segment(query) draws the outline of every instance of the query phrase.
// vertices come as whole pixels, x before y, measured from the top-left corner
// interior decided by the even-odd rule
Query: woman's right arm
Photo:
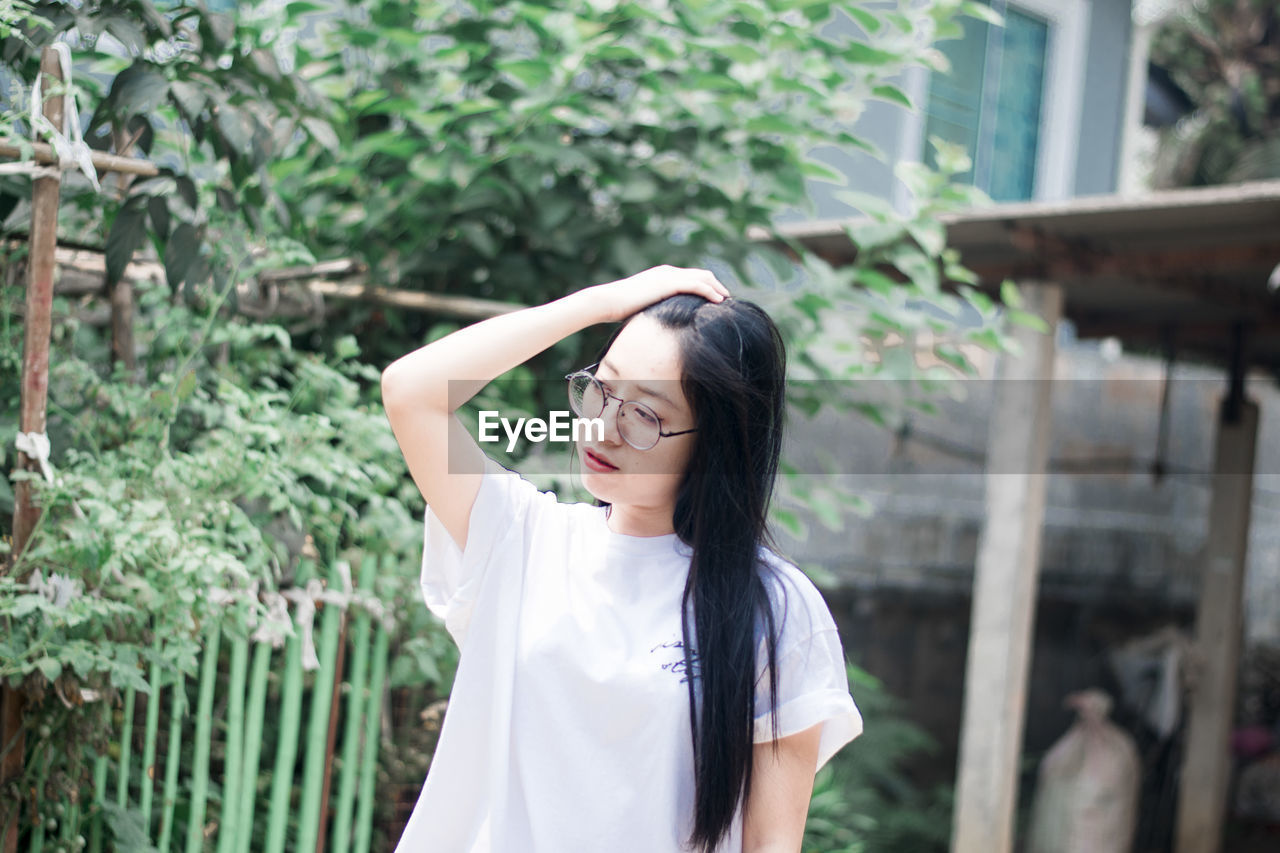
[[[459,330],[394,361],[381,373],[383,405],[416,486],[459,548],[465,548],[471,509],[481,482],[484,454],[454,412],[496,377],[526,361],[562,339],[596,323],[617,321],[675,292],[697,293],[717,302],[729,293],[708,270],[658,267],[612,283],[586,288],[546,304],[493,317]]]

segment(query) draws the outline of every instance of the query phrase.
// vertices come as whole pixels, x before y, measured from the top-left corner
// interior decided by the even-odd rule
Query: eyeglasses
[[[617,428],[620,436],[635,449],[643,451],[653,448],[661,437],[675,436],[696,431],[696,428],[678,431],[664,432],[661,428],[661,420],[652,409],[642,403],[626,400],[606,392],[602,384],[589,371],[599,364],[595,363],[583,369],[567,375],[569,399],[572,411],[580,417],[591,418],[601,417],[609,399],[617,400],[620,404],[615,415]]]

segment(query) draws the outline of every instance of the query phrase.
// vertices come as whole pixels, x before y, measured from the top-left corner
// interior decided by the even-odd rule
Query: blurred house
[[[1052,372],[1043,500],[1031,529],[1034,617],[1025,685],[1019,803],[1028,805],[1035,760],[1072,722],[1062,696],[1098,684],[1117,696],[1116,721],[1134,733],[1144,750],[1145,788],[1136,850],[1215,850],[1219,839],[1177,841],[1178,775],[1187,772],[1187,702],[1171,738],[1154,732],[1135,703],[1126,705],[1109,657],[1125,643],[1171,625],[1194,637],[1199,606],[1220,614],[1238,612],[1203,600],[1224,559],[1242,560],[1245,645],[1239,696],[1213,698],[1218,722],[1280,727],[1279,676],[1251,668],[1280,643],[1280,352],[1253,345],[1280,326],[1280,301],[1266,274],[1280,259],[1280,186],[1253,185],[1249,213],[1234,211],[1230,189],[1210,196],[1174,195],[1131,204],[1126,199],[1141,191],[1143,125],[1171,122],[1187,107],[1164,76],[1149,73],[1148,48],[1154,30],[1180,3],[1119,0],[990,0],[1005,26],[966,19],[964,39],[938,44],[953,68],[950,75],[910,72],[901,86],[922,109],[912,113],[882,102],[869,106],[855,129],[896,161],[930,161],[927,139],[935,135],[964,147],[973,163],[964,177],[1005,206],[964,218],[950,230],[953,244],[981,259],[1053,256],[1065,300],[1047,365]],[[793,558],[818,566],[852,658],[879,677],[944,747],[919,773],[932,781],[952,781],[961,759],[967,652],[975,642],[973,590],[985,534],[1016,519],[991,519],[988,492],[1001,475],[1031,471],[991,471],[995,404],[989,390],[942,403],[942,415],[906,417],[896,434],[846,417],[794,426],[792,460],[821,447],[839,455],[839,469],[875,511],[832,532],[812,517],[802,539],[783,538]],[[906,208],[911,201],[888,165],[862,153],[822,150],[814,153],[847,174],[850,185]],[[798,224],[794,233],[834,260],[850,257],[834,220],[858,216],[830,185],[813,185],[819,221]],[[1223,470],[1223,398],[1258,406],[1250,470]],[[1225,473],[1247,484],[1241,541],[1222,533]],[[1125,250],[1139,244],[1149,257],[1202,257],[1204,265],[1133,275]],[[1222,798],[1224,781],[1182,790],[1183,798]],[[1233,658],[1227,645],[1211,648],[1202,664],[1212,669]],[[996,247],[1003,226],[1023,239]],[[1226,741],[1211,766],[1230,767]],[[1213,808],[1204,817],[1182,819],[1214,829]]]

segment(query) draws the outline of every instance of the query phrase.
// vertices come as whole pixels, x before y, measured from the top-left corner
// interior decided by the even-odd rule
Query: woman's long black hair
[[[777,631],[757,549],[774,545],[765,524],[781,451],[785,402],[785,347],[776,326],[759,305],[732,297],[716,304],[693,294],[676,294],[639,312],[677,333],[682,366],[682,390],[693,411],[697,442],[678,492],[674,513],[675,533],[693,549],[682,604],[682,629],[689,690],[696,791],[691,846],[704,853],[711,853],[730,829],[739,803],[745,803],[751,789],[757,658],[756,649],[762,633],[766,644],[775,748],[777,737]],[[605,353],[625,324],[605,344]]]

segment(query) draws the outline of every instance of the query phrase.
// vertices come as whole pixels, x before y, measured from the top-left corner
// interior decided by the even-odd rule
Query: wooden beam
[[[1221,849],[1231,765],[1230,732],[1233,724],[1242,633],[1243,597],[1259,409],[1255,401],[1241,401],[1237,421],[1231,423],[1226,399],[1219,414],[1209,514],[1209,525],[1198,605],[1195,648],[1196,665],[1190,691],[1186,746],[1181,767],[1175,847],[1176,853],[1218,853]]]
[[[1068,241],[1025,228],[1013,227],[1010,231],[1011,243],[1026,254],[1022,257],[990,261],[970,257],[962,259],[966,266],[983,277],[996,281],[1030,275],[1038,275],[1054,280],[1088,278],[1102,275],[1161,280],[1186,276],[1190,270],[1201,276],[1212,277],[1228,270],[1235,271],[1266,268],[1261,280],[1280,262],[1280,238],[1273,237],[1259,242],[1191,247],[1166,247],[1135,250],[1113,247],[1099,248],[1080,241]]]
[[[318,294],[335,298],[370,302],[390,306],[422,311],[463,319],[478,320],[521,309],[526,306],[521,304],[485,299],[371,286],[362,282],[345,282],[322,279],[314,279],[297,282]]]
[[[1010,853],[1012,846],[1027,683],[1032,644],[1046,484],[1051,411],[1050,391],[1055,349],[1054,336],[1062,313],[1063,295],[1060,285],[1020,285],[1026,310],[1042,316],[1050,327],[1047,335],[1020,326],[1011,331],[1024,353],[1020,358],[1002,357],[998,363],[995,401],[988,432],[985,511],[975,568],[970,635],[967,656],[956,800],[951,849],[954,853]]]
[[[1197,318],[1184,320],[1159,314],[1146,320],[1122,319],[1094,313],[1078,314],[1072,313],[1068,315],[1076,328],[1077,337],[1082,339],[1113,336],[1131,342],[1162,344],[1164,329],[1175,330],[1180,343],[1195,344],[1213,343],[1216,349],[1227,352],[1232,331],[1239,321],[1229,317],[1215,322]],[[1249,322],[1248,326],[1251,336],[1258,340],[1273,336],[1280,337],[1280,317],[1268,322]]]
[[[258,281],[280,287],[294,287],[332,298],[362,301],[431,313],[464,320],[478,320],[527,307],[520,303],[367,285],[364,265],[351,259],[338,259],[313,265],[264,271],[258,275]],[[58,249],[58,275],[54,293],[64,296],[104,295],[105,261],[101,252]],[[132,281],[164,281],[163,265],[152,261],[134,260],[127,265],[124,276]],[[89,325],[101,325],[98,314],[86,310],[82,319]],[[342,276],[338,280],[327,276]]]
[[[328,278],[342,278],[367,274],[367,266],[353,259],[344,258],[320,262],[310,265],[301,265],[272,270],[264,270],[258,274],[258,280],[275,282],[301,279]]]
[[[50,176],[33,179],[31,220],[25,304],[23,357],[20,390],[19,431],[45,436],[47,423],[47,397],[57,228],[61,175],[59,171]],[[26,695],[6,684],[0,684],[0,748],[7,750],[0,764],[0,786],[21,775],[26,750],[22,719]],[[5,575],[14,574],[15,580],[25,581],[29,572],[16,570],[16,560],[24,552],[42,510],[33,502],[31,484],[27,479],[14,483],[14,510],[11,554],[0,567]],[[5,853],[16,853],[21,812],[21,800],[0,805],[0,845]],[[46,45],[41,54],[40,70],[43,92],[56,92],[63,78],[58,53]],[[63,127],[64,95],[47,96],[42,107],[43,115],[56,128]],[[18,470],[40,471],[39,462],[20,450],[15,463]]]
[[[98,173],[113,172],[150,177],[159,176],[159,168],[150,161],[101,152],[93,151],[90,156],[95,169]],[[43,165],[57,165],[58,159],[51,146],[46,143],[26,143],[27,147],[34,149],[34,160]],[[23,146],[16,141],[0,139],[0,157],[11,159],[20,159],[23,155]]]

